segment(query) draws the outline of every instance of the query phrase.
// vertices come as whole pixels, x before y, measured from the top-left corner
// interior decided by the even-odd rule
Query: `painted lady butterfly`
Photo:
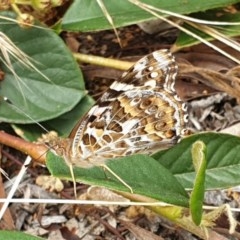
[[[168,50],[159,50],[142,58],[127,71],[119,80],[112,83],[110,87],[74,128],[68,139],[61,139],[55,147],[56,152],[61,154],[67,162],[69,166],[77,166],[83,168],[89,168],[95,166],[103,166],[108,159],[139,153],[143,153],[150,154],[158,150],[167,148],[176,143],[184,133],[187,120],[187,106],[181,100],[176,93],[174,86],[178,68],[174,58]]]

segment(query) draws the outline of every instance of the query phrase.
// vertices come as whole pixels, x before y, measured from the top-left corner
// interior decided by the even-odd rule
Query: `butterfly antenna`
[[[49,132],[46,128],[35,120],[29,115],[15,105],[6,97],[1,97],[3,100],[9,104],[19,112],[23,114],[31,120],[41,128],[47,133]]]
[[[106,164],[101,164],[103,165],[100,165],[103,169],[107,171],[112,175],[120,182],[126,187],[129,189],[132,194],[133,194],[133,190],[131,186],[130,186],[119,176],[110,169]]]

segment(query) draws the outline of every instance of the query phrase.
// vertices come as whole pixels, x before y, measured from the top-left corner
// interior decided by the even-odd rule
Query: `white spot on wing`
[[[152,80],[154,79],[150,80],[144,83],[144,86],[149,86],[153,88],[157,87],[156,86],[156,80]]]
[[[151,66],[147,69],[150,71],[154,70],[153,69],[153,67]]]
[[[156,78],[158,76],[158,72],[151,72],[150,76],[152,77],[150,78]]]
[[[94,112],[93,114],[96,116],[100,116],[104,113],[102,112],[106,112],[104,111],[106,110],[110,107],[97,107]]]
[[[122,123],[123,133],[123,134],[127,134],[133,127],[135,125],[138,123],[138,119],[132,119],[127,121]]]
[[[146,67],[148,63],[148,59],[146,57],[144,58],[143,58],[138,62],[134,65],[134,71],[141,72],[145,67],[146,69]]]
[[[110,87],[110,89],[112,89],[118,91],[126,91],[134,89],[134,85],[130,84],[123,83],[116,81],[112,83]]]

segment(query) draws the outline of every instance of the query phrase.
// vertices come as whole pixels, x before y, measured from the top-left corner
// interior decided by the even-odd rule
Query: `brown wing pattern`
[[[73,165],[77,165],[81,167],[90,167],[104,163],[106,159],[137,153],[152,153],[157,150],[166,148],[175,143],[181,135],[187,121],[186,105],[180,100],[176,93],[174,86],[177,73],[177,65],[173,56],[168,50],[159,50],[142,58],[135,64],[117,81],[112,84],[109,89],[90,110],[81,121],[72,135],[73,139],[69,157]]]

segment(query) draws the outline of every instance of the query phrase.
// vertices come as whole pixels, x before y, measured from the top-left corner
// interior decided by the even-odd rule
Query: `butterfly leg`
[[[75,176],[73,170],[73,165],[71,164],[70,163],[69,168],[73,183],[74,193],[75,199],[77,199],[76,183],[76,181]]]
[[[108,171],[110,173],[120,182],[126,187],[130,190],[131,193],[133,193],[133,189],[121,178],[108,167],[107,165],[103,164],[101,165],[100,165],[103,169],[104,170]]]

